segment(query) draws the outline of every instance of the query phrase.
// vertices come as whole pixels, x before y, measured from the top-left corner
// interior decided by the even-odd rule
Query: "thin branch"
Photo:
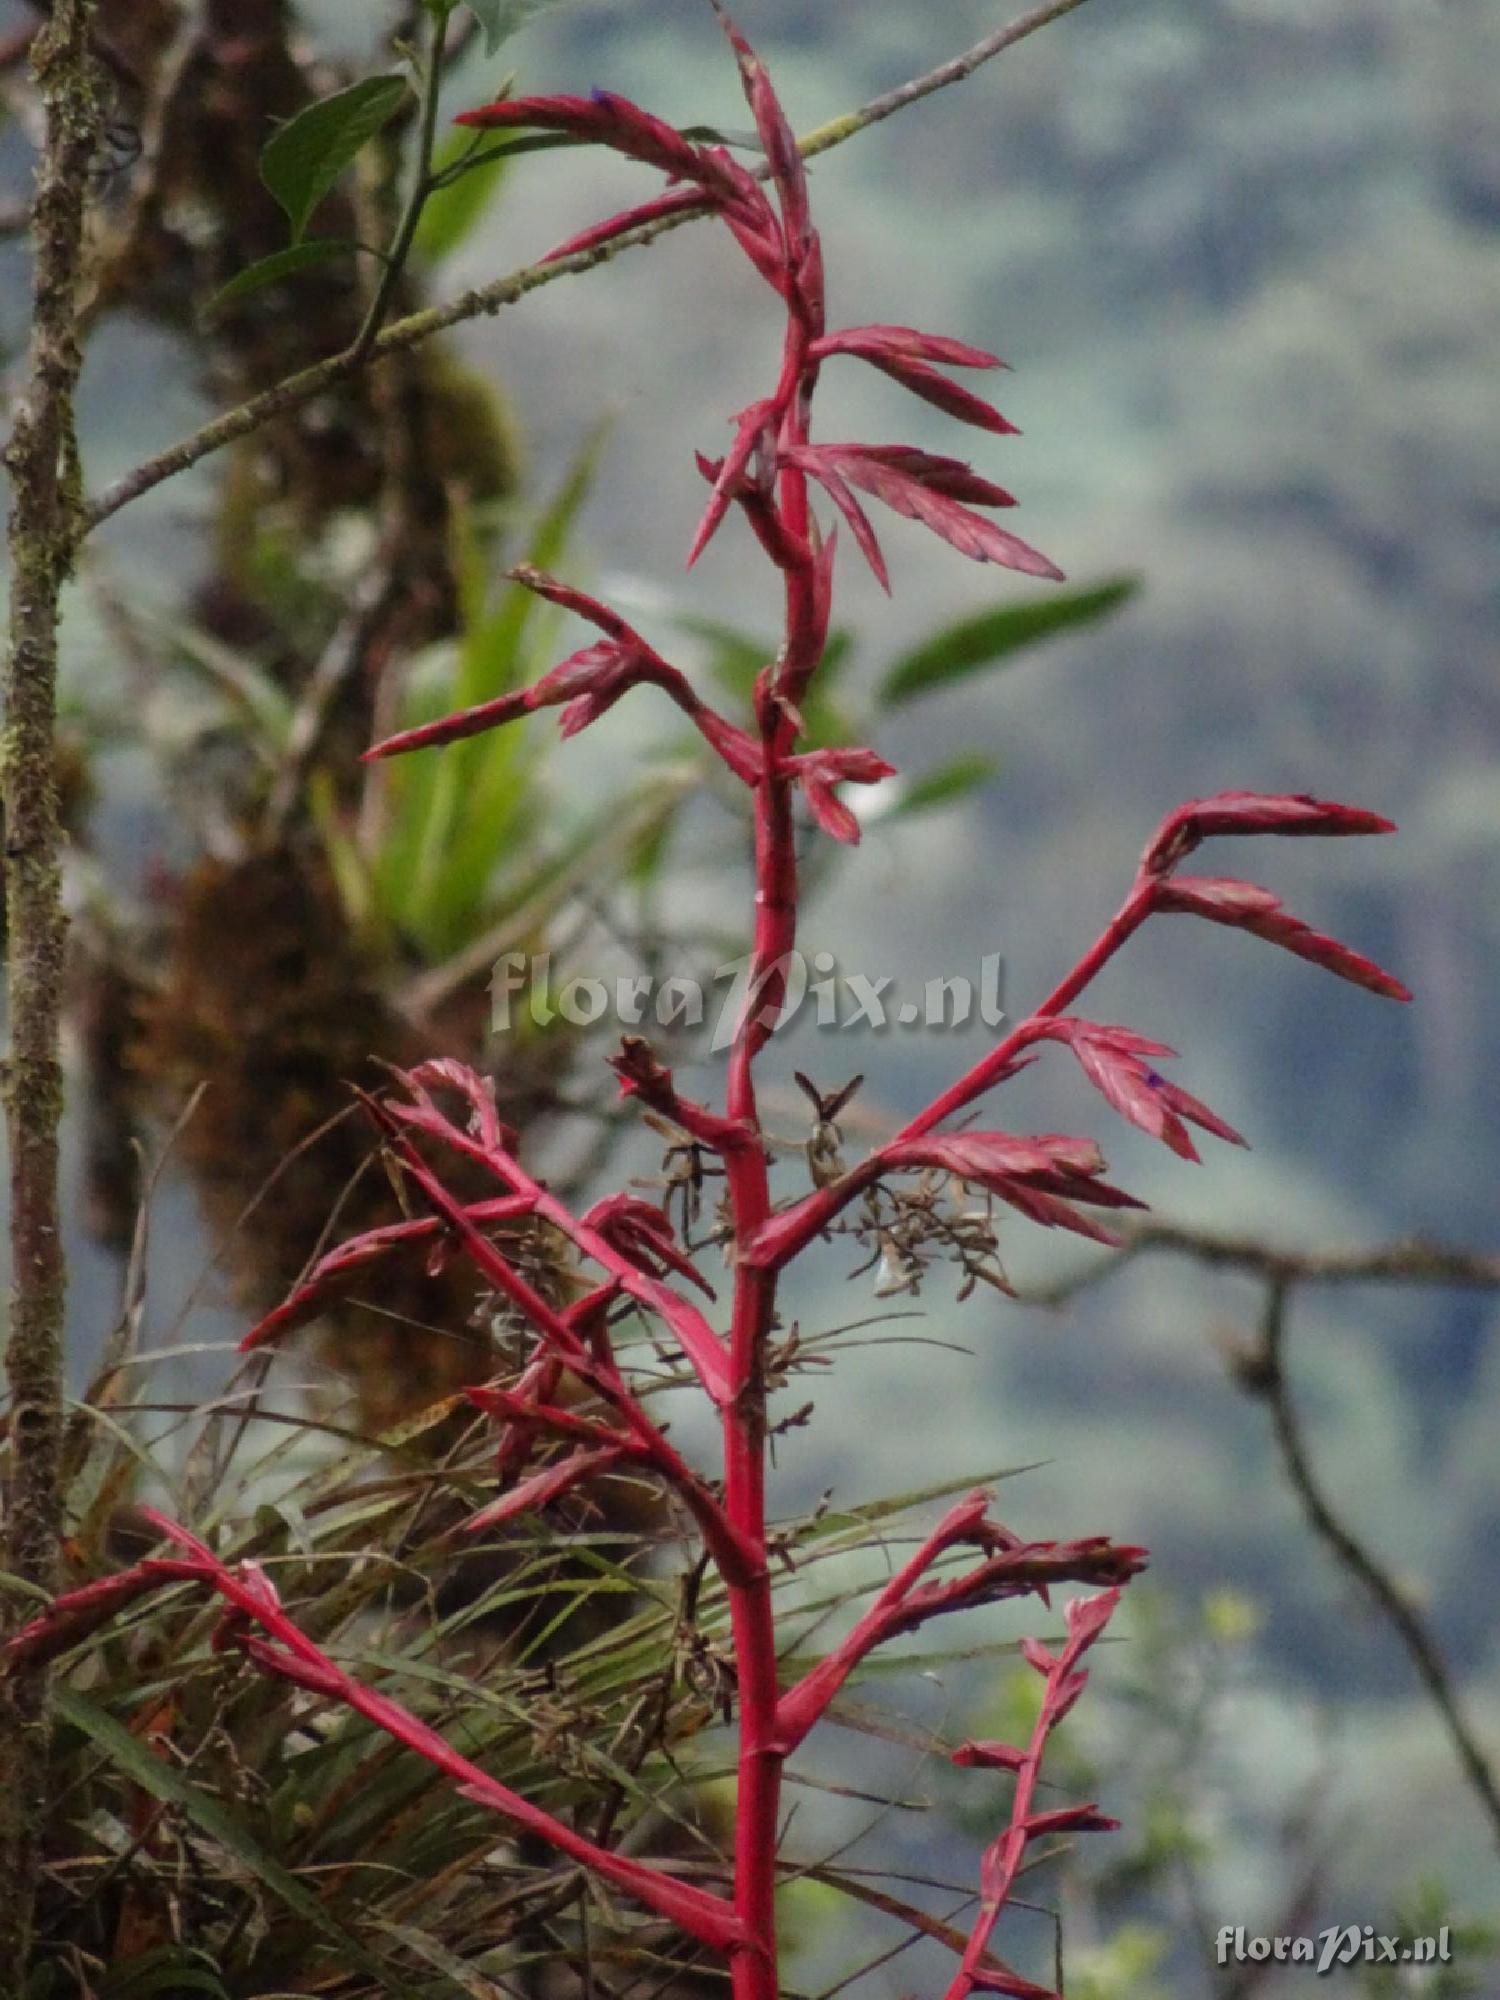
[[[1500,1782],[1458,1703],[1447,1668],[1425,1623],[1387,1571],[1336,1514],[1313,1468],[1304,1432],[1285,1378],[1284,1349],[1290,1297],[1298,1284],[1411,1284],[1469,1289],[1500,1289],[1500,1256],[1455,1250],[1414,1238],[1368,1249],[1300,1251],[1274,1247],[1252,1237],[1200,1230],[1166,1222],[1148,1221],[1126,1226],[1126,1241],[1115,1251],[1053,1285],[1024,1294],[1025,1302],[1055,1307],[1108,1278],[1134,1258],[1151,1253],[1178,1254],[1209,1267],[1235,1270],[1266,1280],[1266,1302],[1257,1345],[1233,1358],[1234,1379],[1245,1392],[1267,1403],[1285,1473],[1311,1529],[1372,1598],[1400,1638],[1449,1736],[1469,1783],[1500,1843]]]
[[[1449,1736],[1470,1787],[1488,1819],[1496,1843],[1500,1846],[1500,1781],[1461,1708],[1448,1668],[1427,1625],[1386,1569],[1335,1512],[1311,1462],[1305,1433],[1285,1377],[1284,1354],[1292,1281],[1281,1275],[1268,1284],[1258,1346],[1236,1360],[1235,1375],[1242,1389],[1267,1404],[1286,1476],[1312,1529],[1342,1567],[1364,1587],[1401,1640]]]
[[[1166,1221],[1148,1220],[1119,1225],[1125,1243],[1068,1277],[1022,1294],[1026,1303],[1055,1307],[1112,1276],[1121,1266],[1141,1256],[1155,1253],[1183,1255],[1208,1267],[1234,1269],[1276,1281],[1327,1284],[1395,1283],[1471,1289],[1500,1288],[1500,1255],[1453,1249],[1414,1237],[1366,1249],[1302,1250],[1272,1246],[1257,1238],[1198,1229]]]
[[[350,368],[359,368],[369,356],[393,301],[415,241],[422,214],[433,187],[432,173],[449,13],[439,11],[434,15],[432,37],[420,79],[420,113],[416,151],[410,186],[394,236],[385,257],[367,314],[349,351]]]
[[[1082,5],[1084,0],[1049,0],[979,41],[967,51],[868,102],[864,107],[823,124],[799,144],[804,158],[812,158],[944,88],[966,79],[987,62]]]
[[[386,328],[361,352],[358,344],[302,371],[232,409],[130,471],[85,506],[82,524],[86,533],[152,489],[228,445],[320,397],[369,363],[417,346],[447,329],[482,315],[493,315],[553,281],[585,272],[711,212],[707,203],[678,210],[590,249],[522,268],[443,304],[414,313]],[[825,152],[904,107],[972,74],[980,66],[1081,4],[1083,0],[1050,0],[1026,14],[947,63],[818,128],[799,143],[805,158]]]

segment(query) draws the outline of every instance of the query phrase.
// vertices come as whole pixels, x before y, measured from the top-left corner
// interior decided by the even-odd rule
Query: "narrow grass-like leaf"
[[[893,707],[1011,660],[1014,655],[1048,638],[1096,622],[1126,604],[1140,589],[1140,579],[1123,575],[1099,585],[1050,595],[1044,599],[1001,605],[960,620],[934,634],[898,659],[884,676],[879,689],[882,706]]]
[[[300,1879],[272,1856],[225,1805],[160,1756],[90,1697],[64,1684],[54,1686],[50,1698],[56,1713],[86,1736],[142,1791],[179,1811],[308,1924],[324,1935],[347,1959],[382,1982],[382,1990],[416,2000],[415,1990],[399,1980],[343,1925],[339,1923]]]
[[[982,754],[969,754],[954,759],[914,778],[902,791],[892,811],[891,817],[906,817],[953,804],[980,788],[994,776],[998,768],[998,760]]]

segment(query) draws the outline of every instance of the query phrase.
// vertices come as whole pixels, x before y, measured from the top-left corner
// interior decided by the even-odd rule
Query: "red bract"
[[[1394,822],[1371,812],[1303,795],[1278,795],[1243,792],[1227,792],[1183,803],[1164,822],[1143,856],[1142,869],[1155,874],[1171,870],[1205,839],[1220,835],[1346,836],[1394,833]]]
[[[1138,1201],[1099,1178],[1105,1163],[1094,1142],[1053,1135],[1025,1138],[998,1132],[970,1132],[899,1142],[883,1150],[884,1168],[936,1167],[985,1188],[1044,1227],[1062,1227],[1108,1245],[1118,1243],[1117,1235],[1077,1211],[1076,1203],[1113,1209],[1142,1207]]]
[[[687,1279],[712,1299],[715,1291],[677,1244],[671,1222],[661,1209],[639,1198],[619,1193],[599,1201],[583,1218],[585,1225],[591,1227],[645,1273],[658,1279],[671,1271]]]
[[[561,1498],[586,1481],[617,1463],[622,1454],[620,1447],[611,1445],[592,1451],[582,1451],[561,1459],[512,1487],[493,1502],[469,1517],[464,1526],[471,1533],[486,1531],[541,1508]]]
[[[788,760],[784,768],[795,772],[813,816],[825,832],[844,843],[858,844],[861,830],[855,814],[836,797],[833,787],[846,781],[866,786],[896,775],[894,767],[867,749],[831,749],[807,753]]]
[[[1370,959],[1292,917],[1270,891],[1233,878],[1188,877],[1176,875],[1162,882],[1153,893],[1153,907],[1158,913],[1192,915],[1252,933],[1381,996],[1404,1001],[1410,999],[1409,989]]]
[[[694,182],[710,199],[733,199],[742,192],[732,177],[725,174],[714,153],[684,138],[676,129],[622,96],[601,89],[586,97],[563,95],[505,99],[458,115],[456,123],[470,128],[556,131],[587,143],[601,144],[662,171],[672,179]]]
[[[966,556],[1036,576],[1059,580],[1063,573],[1045,556],[974,512],[964,501],[997,507],[1014,505],[1012,495],[976,474],[964,463],[901,446],[836,445],[795,446],[782,453],[783,461],[811,474],[840,504],[878,576],[884,581],[883,564],[870,552],[868,524],[861,528],[859,511],[840,498],[839,487],[859,486],[899,514],[925,525]]]
[[[1087,1076],[1123,1117],[1163,1142],[1183,1158],[1196,1161],[1199,1157],[1183,1121],[1188,1121],[1232,1144],[1246,1145],[1241,1135],[1185,1090],[1161,1076],[1146,1058],[1169,1059],[1176,1053],[1168,1047],[1121,1027],[1109,1027],[1061,1016],[1039,1028],[1038,1036],[1059,1041],[1071,1048]]]

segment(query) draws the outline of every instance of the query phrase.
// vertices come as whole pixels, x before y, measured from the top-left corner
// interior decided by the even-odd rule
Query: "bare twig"
[[[896,87],[858,109],[822,125],[800,143],[804,158],[813,157],[934,93],[963,80],[997,56],[1083,4],[1083,0],[1045,0],[1043,4],[975,43],[971,48],[921,76]]]
[[[1124,1264],[1152,1253],[1183,1255],[1208,1267],[1233,1269],[1272,1280],[1326,1284],[1394,1283],[1473,1289],[1500,1288],[1500,1255],[1453,1249],[1415,1237],[1365,1249],[1299,1250],[1269,1245],[1259,1238],[1192,1228],[1166,1221],[1149,1220],[1119,1225],[1124,1245],[1053,1284],[1025,1292],[1026,1302],[1053,1307],[1104,1281]]]
[[[416,346],[449,328],[482,315],[493,315],[549,283],[585,272],[709,212],[707,205],[684,208],[573,255],[526,266],[443,304],[406,316],[363,345],[358,341],[343,352],[303,370],[206,423],[200,429],[136,467],[84,506],[84,529],[89,531],[157,486],[277,418],[313,402],[367,364]],[[896,111],[972,74],[983,64],[1076,7],[1083,0],[1050,0],[941,66],[820,127],[798,143],[806,158],[827,151]]]
[[[1427,1625],[1395,1580],[1334,1510],[1312,1464],[1303,1427],[1286,1381],[1284,1353],[1293,1281],[1280,1276],[1268,1283],[1257,1347],[1237,1359],[1235,1374],[1242,1388],[1267,1404],[1286,1476],[1311,1527],[1342,1567],[1362,1585],[1399,1637],[1448,1734],[1467,1781],[1500,1845],[1500,1782],[1461,1707],[1448,1668]]]
[[[1413,1239],[1363,1250],[1299,1251],[1274,1247],[1254,1238],[1150,1221],[1127,1225],[1122,1247],[1055,1285],[1026,1294],[1027,1302],[1054,1306],[1099,1283],[1136,1257],[1151,1253],[1177,1254],[1209,1267],[1236,1270],[1265,1281],[1265,1303],[1257,1342],[1233,1355],[1233,1375],[1239,1387],[1267,1405],[1284,1471],[1310,1528],[1370,1596],[1402,1642],[1448,1734],[1468,1782],[1500,1844],[1500,1782],[1460,1706],[1446,1664],[1426,1624],[1389,1573],[1335,1512],[1312,1464],[1306,1437],[1286,1380],[1284,1350],[1291,1299],[1297,1284],[1411,1284],[1469,1289],[1500,1289],[1500,1256],[1453,1249]]]
[[[55,1588],[60,1532],[59,1476],[63,1428],[63,1314],[65,1274],[58,1195],[62,1079],[59,1046],[65,924],[61,903],[55,731],[59,599],[77,547],[77,467],[72,406],[81,360],[75,320],[82,287],[87,182],[99,139],[101,108],[91,41],[93,0],[58,0],[33,46],[33,66],[47,123],[34,208],[35,257],[28,382],[5,456],[12,483],[9,539],[13,573],[5,680],[6,723],[0,769],[5,819],[11,1048],[4,1094],[10,1153],[12,1284],[5,1364],[11,1402],[4,1567],[33,1591]],[[26,1966],[46,1787],[45,1675],[41,1669],[20,1673],[0,1699],[0,1752],[7,1779],[0,1791],[0,1965]]]

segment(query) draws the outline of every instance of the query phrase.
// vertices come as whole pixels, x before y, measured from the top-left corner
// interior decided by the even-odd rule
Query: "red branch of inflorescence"
[[[603,145],[666,173],[669,192],[592,228],[554,254],[597,243],[684,204],[711,207],[781,303],[785,329],[776,384],[737,415],[723,456],[698,460],[710,494],[689,555],[694,562],[736,508],[780,578],[784,627],[778,656],[761,671],[746,725],[721,713],[609,606],[528,566],[512,574],[600,634],[528,688],[383,741],[366,754],[377,759],[450,742],[558,706],[565,736],[590,726],[639,685],[664,692],[751,795],[754,823],[753,973],[731,1048],[723,1110],[687,1099],[645,1041],[628,1037],[613,1063],[623,1091],[722,1164],[732,1225],[733,1304],[722,1328],[684,1288],[710,1293],[661,1210],[631,1195],[612,1196],[578,1218],[523,1166],[486,1081],[456,1062],[426,1063],[366,1107],[422,1214],[334,1248],[245,1340],[246,1348],[286,1336],[374,1263],[414,1244],[465,1257],[533,1337],[532,1357],[514,1377],[469,1392],[497,1427],[499,1494],[467,1523],[475,1531],[532,1511],[618,1467],[654,1480],[690,1517],[731,1603],[739,1781],[732,1877],[722,1896],[577,1831],[495,1781],[408,1710],[374,1690],[306,1638],[255,1564],[228,1565],[179,1524],[154,1517],[173,1552],[64,1596],[10,1642],[8,1664],[56,1656],[145,1592],[192,1583],[217,1593],[227,1606],[217,1639],[258,1669],[359,1714],[444,1772],[457,1787],[726,1959],[736,2000],[777,2000],[778,1809],[785,1764],[873,1649],[938,1617],[1079,1582],[1102,1592],[1066,1606],[1067,1640],[1056,1657],[1032,1640],[1024,1651],[1044,1682],[1040,1715],[1029,1745],[964,1744],[955,1761],[1013,1775],[1009,1822],[983,1858],[979,1911],[948,2000],[978,1991],[1045,1996],[995,1956],[990,1941],[1032,1840],[1113,1825],[1091,1805],[1037,1812],[1033,1800],[1045,1742],[1084,1689],[1079,1658],[1099,1637],[1146,1552],[1103,1539],[1028,1544],[994,1521],[982,1491],[954,1506],[829,1654],[790,1686],[781,1686],[766,1509],[768,1358],[781,1275],[864,1190],[911,1171],[982,1188],[1035,1222],[1113,1241],[1096,1214],[1140,1205],[1103,1178],[1104,1157],[1089,1138],[951,1128],[950,1121],[1054,1042],[1069,1050],[1114,1110],[1188,1160],[1198,1158],[1189,1127],[1241,1144],[1233,1128],[1156,1068],[1173,1051],[1146,1037],[1069,1011],[1129,938],[1153,915],[1193,915],[1261,937],[1376,993],[1404,999],[1405,988],[1370,961],[1287,914],[1270,891],[1240,880],[1182,875],[1179,865],[1211,836],[1375,834],[1392,830],[1377,815],[1307,797],[1229,793],[1179,806],[1149,844],[1121,909],[1049,997],[893,1137],[831,1183],[792,1200],[775,1197],[756,1095],[755,1062],[778,1023],[798,924],[796,802],[829,837],[856,842],[860,823],[839,788],[875,783],[893,768],[868,747],[798,750],[802,705],[827,645],[838,537],[813,514],[809,487],[822,490],[883,585],[889,572],[862,495],[926,527],[969,557],[1048,579],[1056,567],[988,517],[1013,498],[961,460],[902,445],[814,441],[810,421],[822,365],[861,359],[953,418],[996,436],[1014,429],[994,407],[941,371],[996,369],[997,357],[950,338],[885,323],[828,331],[822,254],[801,157],[763,64],[724,19],[769,171],[769,191],[722,146],[699,144],[616,94],[509,98],[463,116],[468,126],[552,131]],[[611,1312],[627,1303],[666,1330],[719,1415],[724,1459],[717,1479],[702,1477],[668,1441],[613,1351]],[[505,1247],[527,1217],[562,1232],[597,1278],[570,1306],[543,1298]],[[446,1153],[485,1170],[496,1186],[489,1198],[460,1201],[433,1160]]]

